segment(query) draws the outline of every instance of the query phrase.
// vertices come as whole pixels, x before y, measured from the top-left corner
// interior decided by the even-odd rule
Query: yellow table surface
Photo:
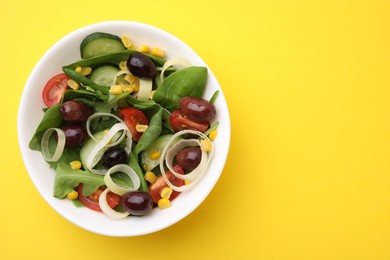
[[[390,259],[390,90],[389,86],[390,76],[390,2],[386,0],[268,1],[205,1],[89,1],[0,0],[1,98],[1,164],[0,255],[4,259]],[[228,103],[232,127],[231,146],[226,165],[219,181],[205,202],[185,219],[162,231],[138,237],[114,238],[94,234],[75,226],[55,212],[37,192],[23,164],[17,139],[17,112],[24,85],[32,69],[48,48],[63,36],[83,26],[106,20],[133,20],[157,26],[182,39],[203,58],[218,78]]]

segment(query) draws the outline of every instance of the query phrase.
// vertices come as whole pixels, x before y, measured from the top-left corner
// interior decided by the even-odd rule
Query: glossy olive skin
[[[154,79],[157,75],[157,71],[156,67],[154,63],[149,57],[144,54],[139,52],[135,52],[130,55],[127,61],[127,66],[130,72],[134,75],[141,78],[145,78]]]
[[[82,127],[78,125],[69,125],[61,128],[64,132],[65,136],[65,146],[68,147],[78,147],[82,145],[85,141],[87,139],[87,135],[86,130]]]
[[[189,148],[184,148],[184,149],[177,153],[176,158],[177,162],[182,169],[185,170],[191,171],[196,168],[199,164],[201,160],[202,153],[200,148],[198,147],[187,147]]]
[[[214,118],[215,114],[215,106],[208,101],[204,99],[195,97],[185,97],[180,99],[180,109],[183,113],[186,116],[194,121],[201,123],[205,123],[210,122],[210,120]]]
[[[140,216],[145,215],[151,212],[153,208],[153,200],[151,196],[148,192],[138,191],[131,191],[133,192],[129,192],[122,196],[121,201],[124,208],[124,209],[132,215]]]
[[[75,101],[67,101],[62,104],[60,110],[61,115],[64,120],[71,123],[81,123],[87,121],[88,117],[92,114],[92,111],[90,107],[84,103]]]
[[[112,147],[107,150],[104,153],[102,157],[101,162],[103,166],[104,167],[108,169],[115,165],[119,164],[123,164],[127,162],[128,156],[125,150],[125,149],[118,147]]]

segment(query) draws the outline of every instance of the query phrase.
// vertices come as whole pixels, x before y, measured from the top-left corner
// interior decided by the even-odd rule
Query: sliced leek
[[[64,131],[58,128],[48,128],[44,133],[42,137],[41,144],[41,146],[42,154],[45,160],[49,162],[54,162],[58,161],[64,151],[65,145],[66,140]],[[49,143],[51,136],[54,132],[56,132],[58,137],[57,145],[54,153],[52,157],[50,154]]]
[[[104,177],[104,181],[109,190],[121,196],[127,193],[128,192],[138,190],[140,186],[141,182],[138,176],[134,170],[128,165],[124,164],[119,164],[110,168],[107,172]],[[117,172],[122,172],[126,174],[131,180],[133,184],[133,188],[126,188],[117,184],[112,180],[111,175],[112,174]]]
[[[99,205],[102,211],[108,216],[113,219],[121,219],[125,218],[130,215],[129,214],[128,212],[120,212],[116,211],[109,206],[107,202],[107,194],[109,191],[109,189],[107,188],[100,194],[99,199]]]

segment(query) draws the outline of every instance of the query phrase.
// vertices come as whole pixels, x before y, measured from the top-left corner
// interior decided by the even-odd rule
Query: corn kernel
[[[153,172],[149,171],[147,172],[146,172],[144,176],[145,180],[152,184],[156,182],[157,178],[155,174]]]
[[[135,91],[135,86],[133,85],[123,85],[123,92],[127,92],[131,93]]]
[[[146,170],[148,166],[146,165],[148,164],[143,164],[142,166],[144,170]]]
[[[153,160],[157,160],[159,157],[160,159],[161,153],[160,151],[154,151],[154,152],[150,154],[150,159]]]
[[[77,170],[81,168],[81,162],[77,160],[70,162],[70,165],[73,170]]]
[[[80,87],[78,83],[71,79],[70,79],[68,80],[67,81],[67,87],[68,85],[71,89],[76,90],[80,88],[78,87]]]
[[[142,45],[138,47],[138,51],[144,53],[145,53],[149,52],[150,48],[146,45]]]
[[[76,67],[75,71],[80,74],[84,76],[86,76],[90,74],[91,74],[92,70],[92,68],[90,67],[83,67],[77,66],[79,67]]]
[[[184,181],[185,185],[187,185],[191,184],[191,181],[190,180],[186,180]]]
[[[210,140],[204,139],[205,140],[201,140],[201,144],[200,147],[202,151],[209,152],[212,150],[212,144]]]
[[[119,69],[122,70],[128,70],[127,65],[127,61],[121,61],[119,64]]]
[[[124,81],[125,79],[128,83],[132,84],[135,84],[138,79],[137,78],[137,77],[132,74],[126,74],[124,77]]]
[[[217,129],[216,129],[212,131],[211,131],[209,135],[208,136],[211,141],[214,141],[218,133]]]
[[[127,37],[129,36],[123,35],[121,38],[121,40],[124,46],[129,49],[132,45],[132,44],[129,38]]]
[[[67,194],[67,199],[74,200],[76,200],[78,197],[78,192],[74,190],[73,190]]]
[[[159,200],[158,203],[158,207],[161,209],[165,209],[170,207],[171,205],[171,203],[169,199],[167,199],[163,198]]]
[[[123,89],[122,85],[113,85],[112,87],[111,85],[109,92],[114,95],[118,95],[122,93]]]
[[[136,131],[139,132],[143,132],[141,133],[145,132],[148,127],[148,125],[144,125],[138,124],[136,126]]]
[[[163,50],[160,48],[152,48],[151,53],[153,55],[158,57],[163,58],[165,57],[165,53],[164,50]]]
[[[161,198],[165,199],[169,199],[173,191],[172,188],[168,187],[164,187],[160,192],[160,194]]]

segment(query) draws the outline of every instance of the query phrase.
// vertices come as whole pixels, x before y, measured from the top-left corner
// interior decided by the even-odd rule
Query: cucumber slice
[[[118,36],[106,33],[99,32],[95,32],[85,37],[80,45],[80,52],[83,59],[109,53],[118,52],[122,51],[126,49],[121,40]]]
[[[83,145],[80,150],[80,158],[82,165],[86,165],[88,157],[93,149],[96,145],[96,142],[91,138],[89,138]],[[98,132],[93,135],[96,140],[99,141],[103,138],[105,134],[104,131],[100,131],[102,132]],[[104,153],[104,149],[101,150],[102,154]]]
[[[115,75],[120,71],[119,68],[109,65],[105,65],[107,66],[103,66],[99,67],[92,72],[90,76],[90,80],[94,82],[96,84],[103,86],[111,86],[115,84]]]
[[[150,171],[154,169],[155,167],[159,165],[160,159],[160,158],[155,159],[151,159],[151,155],[156,152],[160,152],[160,154],[161,154],[165,147],[167,143],[171,138],[174,135],[170,134],[166,134],[159,137],[158,137],[156,141],[146,149],[145,150],[141,152],[141,164],[144,168],[146,171]],[[176,143],[182,138],[179,137],[171,143],[171,147],[172,146]]]

